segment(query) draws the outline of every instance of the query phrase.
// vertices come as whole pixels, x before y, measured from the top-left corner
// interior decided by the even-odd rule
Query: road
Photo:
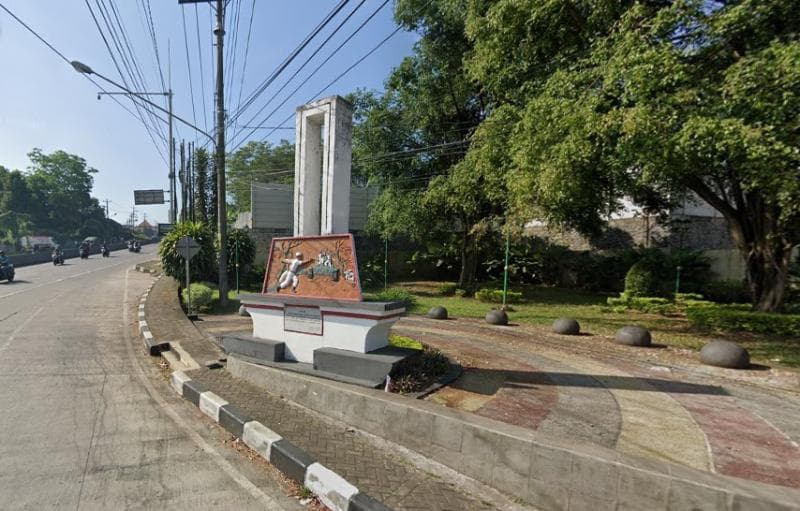
[[[136,309],[141,295],[152,280],[149,275],[130,270],[135,263],[151,259],[155,246],[147,246],[140,255],[119,250],[106,260],[95,254],[87,260],[71,259],[62,268],[47,264],[18,268],[15,283],[0,282],[0,481],[0,508],[14,509],[301,509],[296,500],[288,497],[271,469],[252,463],[230,446],[230,437],[172,392],[155,364],[149,360],[136,333]]]

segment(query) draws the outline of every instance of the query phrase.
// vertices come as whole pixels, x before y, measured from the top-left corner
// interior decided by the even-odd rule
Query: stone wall
[[[673,216],[662,222],[655,216],[639,216],[630,218],[611,220],[602,234],[594,239],[590,239],[574,231],[554,229],[543,226],[531,226],[526,229],[527,234],[545,239],[552,243],[567,246],[574,250],[619,250],[636,247],[657,248],[680,248],[696,250],[723,250],[736,248],[728,233],[726,221],[722,218],[683,216]]]

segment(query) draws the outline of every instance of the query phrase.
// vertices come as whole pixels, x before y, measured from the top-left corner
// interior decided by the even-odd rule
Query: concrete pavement
[[[164,509],[301,509],[296,500],[286,496],[287,490],[274,470],[252,463],[226,443],[230,436],[200,420],[201,412],[175,396],[147,356],[136,334],[138,297],[151,281],[150,275],[128,270],[137,262],[152,258],[153,247],[140,254],[117,251],[108,260],[95,255],[87,260],[71,260],[63,268],[47,264],[20,268],[15,284],[0,283],[0,407],[4,412],[0,418],[0,499],[3,509],[40,509],[47,508],[102,509],[153,508]]]

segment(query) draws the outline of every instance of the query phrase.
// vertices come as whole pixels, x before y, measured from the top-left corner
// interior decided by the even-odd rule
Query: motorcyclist
[[[6,255],[4,250],[0,250],[0,266],[5,266],[9,264],[10,264],[10,260]]]

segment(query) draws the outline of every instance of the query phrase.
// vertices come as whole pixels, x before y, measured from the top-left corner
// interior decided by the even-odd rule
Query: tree
[[[194,155],[196,179],[194,207],[195,207],[195,217],[199,222],[207,223],[209,219],[209,156],[207,151],[202,147],[196,149]]]
[[[706,0],[579,3],[567,0],[540,2],[532,0],[471,0],[465,25],[474,49],[466,58],[468,74],[482,85],[493,104],[490,118],[501,116],[512,124],[503,134],[473,145],[470,160],[505,154],[497,164],[507,175],[510,208],[521,219],[539,218],[586,233],[596,232],[623,196],[644,195],[666,203],[696,194],[722,214],[746,262],[747,276],[755,308],[766,312],[782,308],[791,248],[800,242],[800,11],[789,0]]]
[[[30,210],[33,205],[24,175],[18,171],[10,171],[4,167],[0,166],[0,240],[16,246],[20,237],[30,225]]]
[[[294,144],[286,140],[282,140],[279,144],[273,145],[268,142],[250,141],[229,156],[227,161],[228,191],[233,200],[230,210],[233,214],[250,211],[250,188],[252,182],[261,183],[292,183],[294,178],[295,150]]]
[[[402,26],[421,34],[413,55],[404,59],[388,78],[382,95],[360,91],[351,97],[356,107],[356,125],[354,129],[354,163],[357,177],[362,176],[383,190],[371,208],[369,230],[384,237],[406,236],[419,241],[448,239],[456,232],[462,260],[459,285],[470,287],[476,279],[478,246],[488,217],[496,212],[483,195],[479,180],[472,180],[467,169],[456,166],[463,158],[472,132],[485,116],[484,96],[464,72],[463,56],[471,51],[471,44],[466,37],[464,27],[465,0],[400,0],[396,3],[395,18]],[[470,197],[471,201],[463,202],[454,194],[462,194],[461,198]]]
[[[83,158],[60,150],[45,155],[40,149],[34,149],[28,156],[31,162],[26,179],[31,195],[32,203],[36,205],[31,210],[32,222],[35,228],[63,238],[68,237],[77,237],[88,219],[93,218],[102,221],[104,214],[97,201],[90,196],[93,184],[93,175],[97,170],[88,166]]]

